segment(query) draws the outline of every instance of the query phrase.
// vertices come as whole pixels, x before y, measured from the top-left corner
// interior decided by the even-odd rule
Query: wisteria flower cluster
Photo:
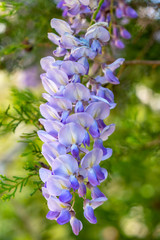
[[[103,142],[115,131],[115,124],[106,125],[106,118],[110,115],[110,110],[115,107],[114,98],[112,91],[102,85],[109,83],[112,84],[119,84],[119,80],[115,75],[115,70],[123,63],[124,59],[120,58],[110,64],[102,64],[102,74],[91,78],[89,74],[90,64],[94,60],[96,56],[102,54],[102,47],[106,45],[110,39],[110,35],[107,26],[106,22],[100,21],[88,27],[85,33],[78,36],[75,35],[74,27],[65,21],[55,18],[51,20],[51,26],[58,34],[49,33],[49,38],[57,47],[53,54],[57,57],[63,57],[63,61],[50,56],[41,59],[41,64],[42,68],[45,72],[41,76],[43,86],[46,91],[42,96],[48,101],[40,106],[40,110],[43,118],[39,119],[45,130],[38,130],[39,138],[43,141],[42,152],[50,167],[39,169],[40,177],[44,184],[42,192],[47,201],[49,210],[47,218],[51,220],[56,220],[58,224],[62,225],[70,222],[74,234],[78,235],[82,228],[82,222],[76,218],[76,213],[74,209],[75,199],[75,194],[83,199],[84,216],[90,223],[95,224],[97,220],[94,214],[94,210],[104,202],[107,198],[98,187],[107,177],[107,170],[101,167],[101,162],[111,157],[112,153],[112,149],[103,146]],[[75,1],[64,1],[72,6],[76,2],[78,11],[81,9],[81,4],[86,8],[90,1]],[[87,192],[90,192],[91,198]]]
[[[116,47],[120,49],[124,48],[125,46],[121,38],[127,39],[131,39],[131,35],[124,26],[123,26],[126,21],[127,23],[129,18],[137,18],[137,12],[131,7],[127,4],[125,0],[104,0],[96,17],[96,22],[104,22],[108,23],[108,25],[112,24],[113,28],[112,29],[111,40],[112,38],[111,45]],[[63,16],[68,16],[71,26],[74,30],[77,33],[83,29],[88,25],[86,18],[87,15],[91,16],[98,5],[100,1],[96,0],[58,0],[58,2],[57,6],[63,10]],[[123,19],[123,21],[119,20]],[[112,18],[112,23],[111,21]]]

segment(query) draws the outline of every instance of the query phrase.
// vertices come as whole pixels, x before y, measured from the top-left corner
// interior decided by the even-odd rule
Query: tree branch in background
[[[159,66],[160,64],[160,60],[127,60],[129,61],[125,61],[124,64],[125,65],[148,65]]]

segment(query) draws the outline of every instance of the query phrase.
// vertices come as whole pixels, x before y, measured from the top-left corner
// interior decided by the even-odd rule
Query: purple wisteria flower
[[[96,22],[102,22],[107,24],[108,27],[111,22],[112,22],[113,27],[112,32],[112,37],[111,46],[115,46],[117,48],[122,49],[126,46],[120,38],[129,39],[131,38],[131,34],[122,26],[121,26],[126,20],[128,23],[128,19],[133,18],[137,18],[137,13],[133,8],[128,5],[127,1],[123,0],[119,1],[115,0],[114,1],[108,0],[104,0],[96,17]],[[100,1],[98,0],[63,0],[59,0],[57,6],[57,7],[62,9],[63,11],[63,16],[68,16],[69,20],[70,23],[72,28],[76,34],[85,29],[86,30],[89,26],[87,21],[86,20],[87,16],[91,17],[93,13],[97,8]],[[114,21],[111,21],[111,17],[114,18]],[[124,21],[122,22],[121,20],[123,17]],[[104,39],[105,39],[105,35],[102,35]],[[94,29],[95,31],[95,35],[96,33],[96,29]],[[97,43],[95,41],[93,45]],[[55,43],[55,39],[53,42]]]
[[[102,75],[95,76],[91,78],[88,74],[90,69],[90,63],[94,60],[96,56],[102,53],[102,48],[110,41],[110,35],[107,28],[108,24],[104,21],[99,21],[87,28],[85,34],[81,34],[77,37],[77,32],[73,26],[74,22],[68,22],[55,18],[51,20],[51,26],[58,34],[49,33],[49,39],[58,47],[53,53],[55,57],[64,57],[58,60],[51,56],[41,59],[41,66],[45,73],[41,74],[42,83],[47,93],[42,94],[47,103],[41,104],[40,109],[42,117],[39,121],[43,125],[44,130],[38,130],[38,136],[44,143],[42,147],[42,153],[49,165],[49,169],[41,168],[39,171],[40,177],[44,184],[42,188],[42,194],[46,198],[49,210],[46,217],[50,220],[56,220],[58,224],[62,225],[69,222],[75,235],[79,234],[83,227],[82,222],[76,218],[76,213],[74,207],[76,194],[83,199],[84,216],[90,223],[95,224],[97,220],[94,214],[94,210],[106,201],[107,197],[100,191],[99,186],[107,177],[108,173],[106,169],[101,167],[101,162],[112,156],[112,149],[103,146],[103,142],[115,131],[115,124],[106,124],[106,120],[110,114],[110,110],[116,106],[112,91],[102,85],[109,83],[112,84],[119,84],[119,80],[115,75],[115,70],[123,63],[124,59],[120,58],[115,61],[111,64],[102,64]],[[76,18],[77,14],[92,14],[94,6],[97,6],[97,0],[94,5],[92,1],[76,0],[64,0],[59,2],[59,6],[64,10],[63,15],[70,15],[77,25]],[[123,29],[121,34],[129,39],[129,33]],[[83,84],[87,76],[89,80],[86,84]],[[104,2],[102,8],[108,7]],[[90,191],[91,199],[87,198]],[[80,17],[79,21],[84,21]],[[80,26],[79,31],[82,31]]]

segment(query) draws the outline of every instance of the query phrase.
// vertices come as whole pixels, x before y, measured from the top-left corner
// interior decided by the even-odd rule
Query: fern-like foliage
[[[37,172],[33,172],[24,177],[13,176],[13,178],[11,179],[3,175],[0,175],[0,191],[1,199],[4,200],[11,200],[9,199],[14,198],[17,191],[21,192],[23,188],[24,187],[26,186],[30,178],[35,177],[33,176],[38,176]],[[33,181],[33,182],[35,185],[35,187],[32,193],[30,194],[32,195],[38,190],[40,189],[41,185],[41,181]]]
[[[13,107],[8,107],[5,111],[0,113],[0,135],[6,134],[10,132],[15,132],[18,126],[22,123],[26,125],[30,125],[33,130],[28,133],[23,133],[19,141],[24,143],[24,149],[20,157],[24,157],[25,162],[24,167],[27,173],[25,177],[17,176],[13,176],[13,178],[9,178],[3,175],[0,175],[0,191],[1,199],[5,200],[9,200],[14,197],[17,191],[21,192],[24,187],[28,184],[32,184],[34,187],[31,195],[33,195],[36,191],[41,189],[41,182],[38,175],[39,167],[43,166],[47,167],[43,162],[41,151],[41,142],[37,135],[37,130],[42,128],[42,127],[38,120],[40,117],[39,106],[41,102],[41,98],[33,93],[29,90],[19,90],[13,87],[12,91]]]
[[[29,90],[19,90],[15,88],[12,89],[13,102],[13,106],[12,110],[10,106],[9,105],[5,112],[0,113],[0,124],[1,132],[0,134],[5,134],[12,131],[15,132],[16,128],[22,123],[34,125],[38,130],[40,127],[38,120],[40,118],[39,105],[41,101],[41,99],[39,98]]]

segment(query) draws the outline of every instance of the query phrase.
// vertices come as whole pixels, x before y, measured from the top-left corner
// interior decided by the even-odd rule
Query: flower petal
[[[115,131],[115,124],[111,124],[107,126],[101,131],[100,138],[104,141],[106,141],[111,134]]]
[[[71,76],[75,74],[85,75],[86,71],[85,67],[80,63],[78,62],[68,61],[64,61],[61,66],[61,69],[69,76]]]
[[[81,164],[82,168],[90,168],[95,165],[98,165],[99,164],[101,160],[103,155],[103,151],[99,148],[97,148],[95,147],[94,149],[85,155],[81,161]]]
[[[46,71],[54,66],[51,64],[55,63],[55,59],[51,56],[47,56],[47,57],[42,58],[40,61],[41,66],[44,71]]]
[[[89,183],[93,186],[96,186],[100,184],[98,179],[96,173],[93,168],[90,168],[88,171],[88,179]]]
[[[84,211],[84,215],[85,217],[90,223],[95,224],[97,223],[97,220],[94,214],[93,208],[91,206],[87,205]]]
[[[85,86],[80,83],[71,83],[67,85],[65,90],[64,93],[64,97],[65,97],[72,101],[73,102],[78,101],[76,100],[80,101],[81,100],[88,101],[88,100],[90,97],[90,93],[89,89],[85,87]]]
[[[78,124],[76,123],[69,123],[65,125],[64,125],[59,132],[58,135],[59,142],[66,146],[69,146],[75,144],[80,144],[82,143],[85,136],[85,129]]]
[[[62,35],[66,32],[72,34],[73,32],[71,29],[70,25],[66,22],[62,20],[54,18],[51,20],[51,27],[55,29],[57,33],[60,33],[58,34]]]
[[[49,69],[47,72],[47,77],[53,81],[56,85],[60,87],[61,85],[65,85],[68,84],[68,77],[66,73],[65,72],[54,68],[55,69]]]
[[[70,224],[71,224],[72,230],[75,235],[79,235],[79,232],[82,230],[83,226],[81,221],[74,217],[71,217]]]
[[[46,218],[50,220],[54,220],[59,216],[60,212],[56,211],[55,212],[51,211],[49,211],[46,216]]]
[[[102,119],[102,120],[108,117],[110,112],[109,105],[107,103],[101,102],[96,102],[89,104],[89,105],[86,109],[85,111],[91,115],[94,119],[99,120],[97,119]]]
[[[44,183],[50,178],[52,174],[51,171],[45,168],[40,168],[39,171],[40,178]]]
[[[79,187],[79,183],[77,179],[74,175],[71,175],[69,179],[71,184],[71,189],[72,187],[74,191],[78,189]]]
[[[57,219],[57,223],[61,225],[63,225],[69,222],[71,218],[70,212],[67,210],[62,210],[62,211]]]
[[[59,200],[62,202],[67,203],[71,201],[72,197],[72,195],[69,190],[66,189],[65,188],[59,196]]]
[[[80,124],[82,127],[87,128],[91,126],[94,120],[90,114],[83,112],[81,113],[76,113],[69,116],[66,121],[68,123],[72,122]]]

